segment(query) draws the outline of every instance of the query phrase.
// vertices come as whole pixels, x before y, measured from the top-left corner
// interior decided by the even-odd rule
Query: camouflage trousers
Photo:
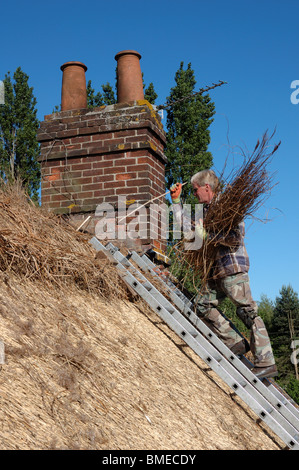
[[[239,273],[222,279],[210,281],[206,290],[196,298],[197,314],[222,340],[229,348],[241,341],[240,335],[230,322],[221,312],[218,307],[221,302],[227,297],[237,306],[236,312],[238,316],[250,331],[250,349],[254,357],[254,363],[263,366],[267,366],[275,364],[275,362],[269,337],[266,328],[262,319],[257,313],[258,308],[252,297],[249,282],[249,277],[247,273]]]

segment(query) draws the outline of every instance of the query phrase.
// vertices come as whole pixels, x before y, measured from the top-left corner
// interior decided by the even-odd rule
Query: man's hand
[[[173,203],[180,203],[180,197],[182,189],[182,184],[180,183],[176,183],[171,186],[170,191],[171,198]]]

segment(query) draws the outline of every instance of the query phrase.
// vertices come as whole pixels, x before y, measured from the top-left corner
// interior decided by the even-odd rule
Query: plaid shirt
[[[213,240],[216,240],[218,249],[212,269],[211,276],[214,279],[219,279],[239,273],[247,273],[249,270],[249,259],[244,241],[245,233],[245,224],[243,220],[237,228],[232,230],[224,237],[220,232],[217,236],[213,235]],[[190,222],[190,218],[186,219],[181,204],[173,204],[173,212],[178,223],[181,223],[183,231],[186,233],[192,228],[192,224]],[[209,206],[205,204],[203,211],[203,218],[208,210]]]

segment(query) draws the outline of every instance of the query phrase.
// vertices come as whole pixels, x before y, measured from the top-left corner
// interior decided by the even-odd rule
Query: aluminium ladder
[[[236,356],[224,344],[216,335],[212,333],[210,329],[191,309],[193,304],[170,280],[161,278],[161,272],[149,259],[145,254],[141,258],[137,253],[133,251],[126,257],[133,261],[145,272],[157,277],[164,288],[166,287],[170,296],[172,301],[176,306],[189,320],[189,321],[203,333],[208,340],[213,340],[214,344],[231,363],[236,360]],[[299,409],[291,403],[291,399],[287,400],[285,396],[267,379],[262,379],[261,382],[247,369],[254,366],[243,356],[240,364],[240,358],[238,368],[249,380],[251,379],[255,385],[260,391],[273,405],[277,407],[284,416],[292,422],[296,429],[299,429]],[[116,250],[111,243],[111,247],[106,246],[112,250]],[[264,385],[260,385],[262,381]],[[269,390],[264,386],[265,384]],[[273,397],[274,394],[277,398]]]
[[[252,373],[237,356],[232,353],[222,342],[192,311],[188,300],[182,301],[183,295],[177,295],[179,290],[169,290],[172,303],[127,259],[131,258],[139,267],[143,266],[143,271],[154,272],[149,264],[135,252],[126,257],[111,242],[105,246],[94,236],[90,242],[97,251],[104,251],[112,255],[119,273],[122,278],[165,322],[179,337],[183,339],[186,343],[231,389],[237,395],[241,398],[262,421],[266,423],[273,432],[292,450],[299,450],[299,420],[294,410],[282,395],[277,396],[257,378]]]
[[[205,331],[201,331],[209,338],[211,333],[191,308],[194,308],[193,303],[189,300],[171,280],[167,278],[161,269],[156,266],[145,254],[140,257],[136,252],[131,252],[130,257],[140,268],[144,272],[157,277],[162,285],[167,288],[172,300],[180,311],[189,318],[189,319],[196,327],[200,324]],[[267,378],[260,379],[264,385],[266,385],[273,395],[276,396],[279,401],[276,405],[279,409],[281,401],[297,419],[296,424],[298,427],[299,413],[299,408],[291,398],[284,392],[278,384],[273,385],[273,383]],[[229,349],[221,341],[217,340],[217,343],[223,354],[227,356],[228,360],[233,361],[234,357]],[[248,368],[253,368],[253,364],[248,359],[243,356],[239,358]]]

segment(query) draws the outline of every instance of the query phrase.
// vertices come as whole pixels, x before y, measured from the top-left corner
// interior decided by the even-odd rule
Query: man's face
[[[193,183],[193,192],[195,196],[201,204],[206,203],[210,203],[212,199],[214,194],[209,184],[205,184],[204,186],[200,186],[195,183]]]

